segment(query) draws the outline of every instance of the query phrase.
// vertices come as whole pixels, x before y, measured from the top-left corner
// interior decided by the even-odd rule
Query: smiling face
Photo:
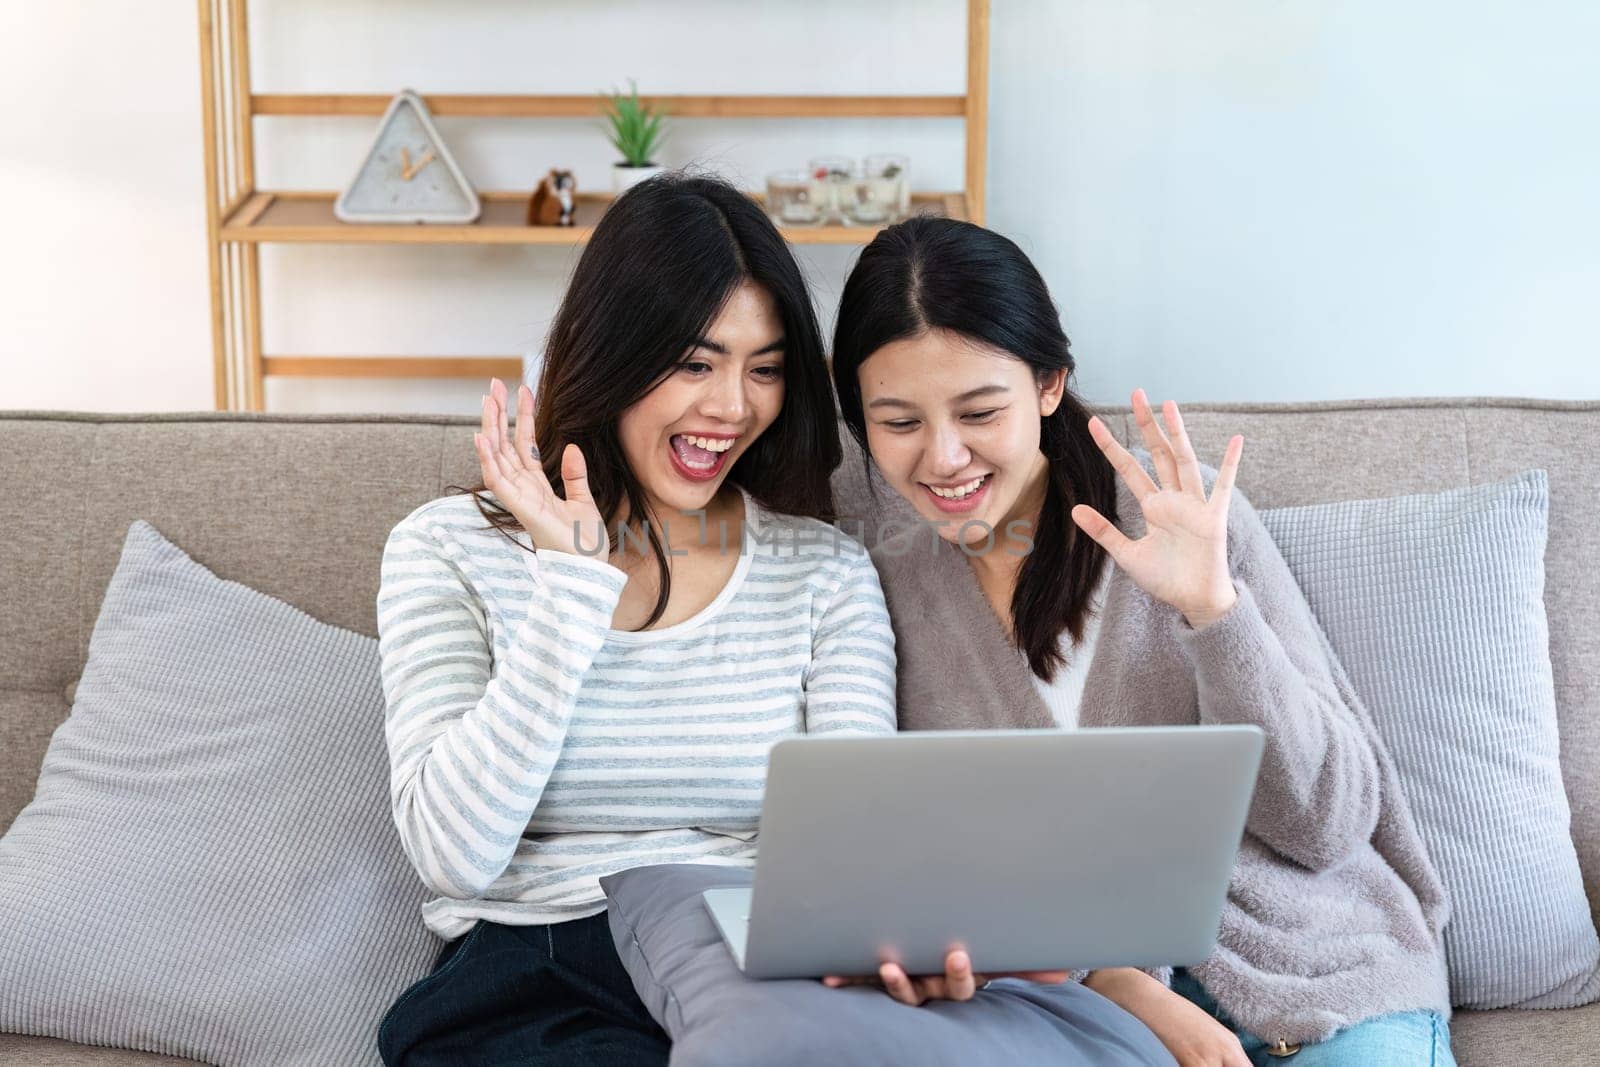
[[[1019,359],[946,330],[932,330],[882,346],[861,363],[858,374],[870,453],[889,483],[927,520],[941,524],[940,535],[949,542],[983,543],[992,529],[998,543],[1004,539],[1008,522],[1034,519],[1043,498],[1048,462],[1040,450],[1041,418],[1054,412],[1061,401],[1066,375],[1056,371],[1042,383],[1031,366]]]
[[[618,435],[625,458],[658,517],[705,508],[713,500],[734,463],[777,418],[784,400],[784,331],[777,305],[767,290],[747,281],[735,290],[705,332],[667,375],[619,417]]]

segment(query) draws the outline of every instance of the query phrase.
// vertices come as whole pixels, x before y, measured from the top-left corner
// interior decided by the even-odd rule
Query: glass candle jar
[[[894,215],[899,209],[899,188],[894,182],[879,178],[869,178],[865,170],[860,170],[854,178],[845,194],[845,218],[856,226],[882,226],[887,222],[894,222]]]
[[[867,157],[864,170],[864,178],[881,183],[880,190],[886,197],[892,189],[893,218],[903,218],[910,214],[909,158],[900,154],[876,154]]]
[[[899,193],[899,184],[897,180],[871,176],[863,166],[858,171],[849,186],[844,206],[844,216],[852,223],[858,225],[880,225],[893,221],[898,213]]]
[[[808,166],[813,181],[818,183],[821,195],[825,197],[825,211],[828,217],[834,219],[842,217],[854,178],[855,166],[851,158],[839,156],[820,156],[810,160]]]
[[[797,170],[770,173],[766,178],[768,214],[779,226],[805,226],[818,225],[824,221],[828,212],[826,201],[828,194],[825,184],[814,181],[810,172]]]

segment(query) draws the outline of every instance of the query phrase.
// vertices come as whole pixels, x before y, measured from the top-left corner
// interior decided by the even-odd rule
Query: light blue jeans
[[[1376,1017],[1339,1031],[1325,1041],[1301,1046],[1298,1052],[1286,1058],[1271,1056],[1268,1041],[1242,1029],[1220,1010],[1212,996],[1184,969],[1175,970],[1171,988],[1210,1013],[1237,1035],[1248,1057],[1256,1067],[1367,1067],[1373,1065],[1400,1067],[1455,1067],[1447,1025],[1437,1012],[1419,1010]]]

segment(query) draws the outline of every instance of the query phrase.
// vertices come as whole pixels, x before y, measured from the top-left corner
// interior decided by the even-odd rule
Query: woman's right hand
[[[490,393],[483,397],[482,430],[474,436],[484,484],[528,532],[534,547],[607,559],[610,548],[602,518],[590,492],[585,459],[578,445],[568,444],[562,453],[561,471],[566,499],[555,492],[536,456],[533,441],[533,397],[527,387],[519,384],[514,434],[507,433],[506,386],[498,379],[492,379]]]
[[[1009,972],[981,975],[973,971],[969,955],[964,950],[956,949],[946,954],[944,975],[909,976],[899,964],[888,962],[881,964],[877,976],[859,977],[826,976],[822,983],[831,988],[859,985],[873,985],[884,989],[891,997],[909,1006],[918,1006],[930,1000],[968,1001],[991,979],[1004,977],[1019,978],[1046,984],[1064,983],[1070,976],[1070,971],[1045,971]]]

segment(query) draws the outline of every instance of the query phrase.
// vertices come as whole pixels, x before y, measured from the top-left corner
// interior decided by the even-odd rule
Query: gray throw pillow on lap
[[[1536,469],[1498,483],[1439,493],[1265,510],[1261,514],[1388,747],[1422,835],[1444,883],[1453,911],[1444,935],[1453,1004],[1474,1009],[1572,1007],[1600,999],[1600,950],[1571,836],[1570,811],[1561,776],[1556,706],[1543,595],[1548,496],[1546,474]]]
[[[722,1067],[726,1065],[873,1067],[895,1062],[930,1067],[981,1064],[1174,1065],[1173,1059],[1150,1030],[1114,1003],[1075,982],[1049,986],[1019,980],[999,979],[967,1003],[937,1002],[914,1008],[899,1003],[877,988],[830,989],[813,980],[752,980],[740,973],[700,898],[708,887],[751,885],[750,870],[702,865],[660,865],[631,870],[600,880],[608,899],[610,927],[621,957],[645,1006],[673,1039],[673,1067]]]
[[[211,574],[142,521],[133,523],[102,605],[71,714],[51,738],[33,799],[0,842],[0,1030],[177,1055],[224,1065],[376,1064],[375,1031],[388,1004],[428,970],[442,944],[421,923],[425,890],[402,853],[388,810],[388,771],[376,640],[319,622],[281,601]]]

